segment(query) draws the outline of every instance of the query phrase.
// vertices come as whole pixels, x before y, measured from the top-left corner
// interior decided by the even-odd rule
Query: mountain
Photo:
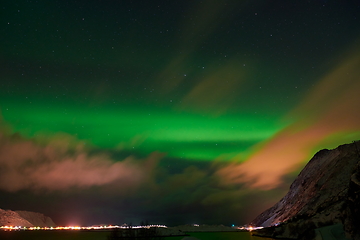
[[[56,225],[51,218],[44,215],[40,213],[25,211],[18,211],[4,210],[0,209],[0,226],[18,226],[31,227],[35,226],[44,227],[55,227]]]
[[[46,216],[43,214],[34,212],[24,211],[16,211],[22,218],[28,221],[35,226],[44,227],[55,227],[56,225],[51,218]]]
[[[315,233],[323,230],[327,226],[340,226],[343,233],[349,238],[356,239],[360,239],[360,229],[357,228],[360,218],[360,141],[356,141],[351,144],[342,145],[332,150],[324,149],[315,154],[291,185],[288,193],[276,204],[262,213],[249,224],[253,226],[266,227],[256,232],[257,235],[278,238],[307,239],[315,239]]]

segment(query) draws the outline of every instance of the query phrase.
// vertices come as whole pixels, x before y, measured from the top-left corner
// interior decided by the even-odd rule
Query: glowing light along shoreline
[[[131,228],[135,229],[144,228],[158,227],[159,228],[167,228],[167,226],[163,225],[157,225],[137,226],[132,226],[124,225],[120,226],[116,225],[110,225],[106,226],[91,226],[87,227],[73,226],[69,226],[49,227],[33,227],[13,226],[0,226],[0,230],[8,231],[27,230],[78,230],[109,230],[117,228],[124,229]]]
[[[242,227],[237,227],[237,229],[242,230],[250,231],[250,232],[254,230],[261,229],[264,227],[258,227],[248,226],[244,227],[246,226]]]
[[[92,226],[86,227],[74,226],[70,226],[48,227],[34,227],[12,226],[0,226],[0,230],[7,231],[25,231],[44,230],[48,230],[52,231],[61,230],[73,230],[77,231],[80,230],[109,230],[118,228],[119,229],[126,229],[133,228],[131,229],[150,228],[154,227],[161,228],[167,228],[167,226],[165,225],[157,225],[135,226],[129,226],[125,224],[120,226],[116,225]],[[233,227],[240,230],[252,231],[258,229],[262,229],[263,227],[244,226],[242,227]],[[194,224],[194,226],[198,226],[200,225]]]

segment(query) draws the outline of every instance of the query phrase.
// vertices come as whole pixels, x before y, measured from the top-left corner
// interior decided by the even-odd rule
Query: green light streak
[[[68,103],[58,104],[48,104],[36,102],[29,104],[22,104],[15,102],[9,102],[3,105],[3,113],[5,121],[11,124],[14,130],[28,137],[35,137],[39,134],[46,134],[50,135],[62,132],[77,136],[81,140],[85,140],[100,148],[115,149],[124,149],[143,154],[148,154],[154,151],[166,152],[169,157],[183,158],[190,160],[212,160],[220,157],[225,160],[245,151],[254,144],[270,137],[284,126],[277,125],[276,119],[265,119],[254,116],[226,116],[216,118],[186,113],[178,113],[168,110],[161,110],[154,108],[145,108],[124,106],[118,107],[89,108]]]

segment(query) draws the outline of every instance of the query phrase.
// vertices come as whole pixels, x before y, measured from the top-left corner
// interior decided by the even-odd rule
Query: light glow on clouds
[[[99,186],[113,183],[117,183],[119,189],[126,187],[130,187],[134,188],[143,182],[152,170],[157,157],[153,154],[146,159],[140,160],[129,157],[121,161],[115,161],[105,154],[91,154],[81,147],[76,150],[76,146],[68,147],[66,141],[70,138],[64,138],[64,144],[57,143],[44,146],[31,140],[27,140],[15,135],[9,136],[2,135],[0,141],[0,188],[12,192],[24,189],[45,190],[65,190],[72,187],[86,188],[93,186]]]
[[[301,103],[289,116],[298,120],[283,129],[273,137],[264,143],[259,144],[258,149],[252,156],[243,163],[233,163],[218,171],[218,173],[226,183],[245,183],[252,187],[266,189],[271,189],[276,187],[281,183],[284,176],[297,169],[306,161],[310,159],[311,155],[321,147],[329,145],[335,147],[341,144],[353,141],[360,138],[360,111],[358,111],[360,104],[360,58],[358,54],[354,54],[344,60],[317,83]]]

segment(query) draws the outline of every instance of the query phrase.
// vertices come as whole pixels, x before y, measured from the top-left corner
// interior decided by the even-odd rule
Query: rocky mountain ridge
[[[55,227],[56,225],[51,218],[44,215],[40,213],[25,211],[18,211],[6,210],[0,209],[0,226],[15,226],[32,227],[36,226],[43,227]]]
[[[341,224],[348,238],[356,239],[360,239],[360,231],[356,229],[359,222],[360,198],[360,142],[356,141],[351,144],[342,145],[332,150],[324,149],[315,154],[298,176],[292,184],[288,193],[275,205],[262,213],[251,222],[251,225],[266,227],[256,233],[259,235],[276,238],[305,239],[315,239],[315,229],[326,226],[337,225]]]

